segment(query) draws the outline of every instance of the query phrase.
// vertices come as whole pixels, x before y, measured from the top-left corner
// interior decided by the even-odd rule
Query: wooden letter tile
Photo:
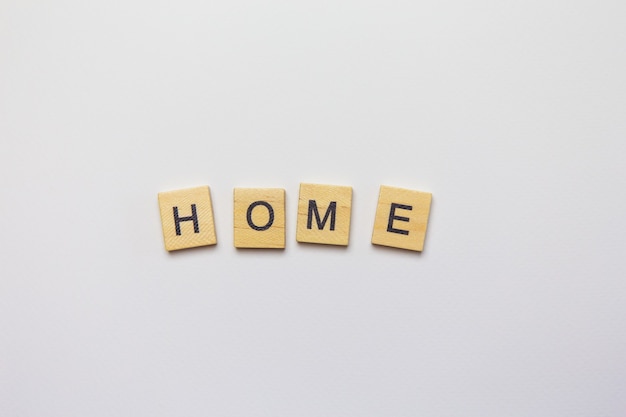
[[[238,248],[285,248],[285,189],[263,188],[234,188],[234,246]]]
[[[373,244],[418,251],[422,251],[424,243],[432,197],[431,193],[409,190],[381,185],[372,238]]]
[[[201,246],[213,245],[217,243],[214,225],[213,213],[210,196],[210,190],[208,186],[158,193],[158,197],[165,247],[166,251],[170,251]]]
[[[322,185],[310,184],[301,184],[300,186],[297,221],[296,241],[303,242],[347,246],[349,241],[352,195],[352,188],[347,186]]]

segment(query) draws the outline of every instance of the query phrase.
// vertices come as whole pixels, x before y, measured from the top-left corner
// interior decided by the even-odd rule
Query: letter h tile
[[[165,248],[169,251],[202,246],[213,245],[217,243],[214,225],[214,221],[209,186],[200,187],[159,193],[158,196]]]

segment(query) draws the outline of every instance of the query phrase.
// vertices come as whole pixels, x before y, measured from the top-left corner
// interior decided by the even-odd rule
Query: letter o
[[[259,231],[263,231],[269,229],[272,225],[274,221],[274,211],[272,207],[268,202],[264,201],[258,201],[251,203],[247,210],[247,222],[250,227],[255,230]],[[269,219],[267,223],[262,226],[258,226],[253,223],[252,218],[252,213],[253,209],[260,205],[266,207],[268,211],[269,215]]]

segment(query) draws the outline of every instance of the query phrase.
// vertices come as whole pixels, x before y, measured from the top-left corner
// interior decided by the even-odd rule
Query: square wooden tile
[[[418,251],[423,250],[432,197],[431,193],[410,190],[386,186],[381,186],[375,218],[372,240],[373,244]]]
[[[238,248],[285,248],[285,190],[273,188],[234,188],[234,246]]]
[[[351,217],[352,187],[344,186],[309,184],[300,184],[297,220],[296,241],[301,242],[347,246],[349,242],[350,221]]]
[[[201,246],[213,245],[217,243],[214,225],[214,220],[209,186],[199,187],[158,193],[158,197],[165,247],[167,251],[171,251]]]

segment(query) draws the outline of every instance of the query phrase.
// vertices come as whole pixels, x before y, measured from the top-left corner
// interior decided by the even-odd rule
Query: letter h
[[[196,204],[191,204],[191,208],[192,214],[191,216],[183,217],[179,217],[178,208],[177,206],[173,207],[173,212],[175,224],[176,235],[181,236],[180,223],[186,221],[193,221],[194,227],[194,233],[199,233],[199,225],[196,208]]]

